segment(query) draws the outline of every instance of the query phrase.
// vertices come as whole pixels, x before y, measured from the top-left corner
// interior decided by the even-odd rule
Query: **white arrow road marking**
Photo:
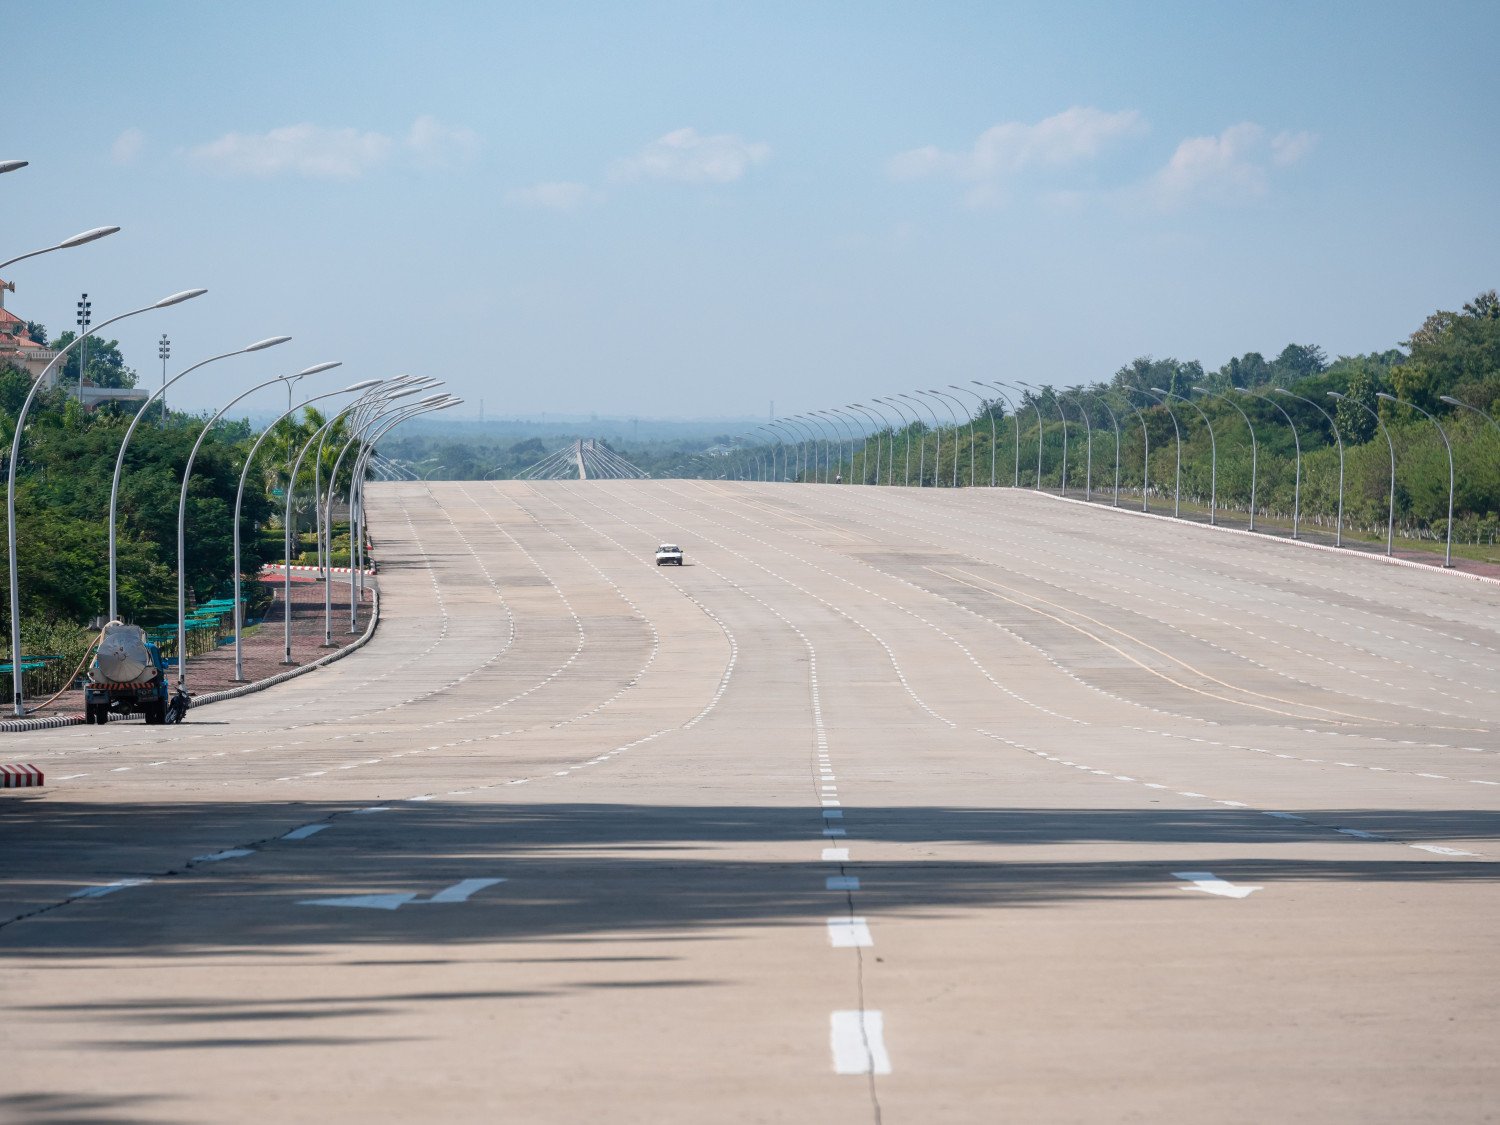
[[[873,947],[873,939],[865,917],[845,917],[843,918],[828,918],[826,923],[830,945],[834,947]]]
[[[434,894],[426,899],[421,899],[415,892],[405,892],[369,895],[339,896],[309,900],[300,900],[300,904],[336,907],[347,907],[371,909],[396,910],[407,904],[439,904],[467,902],[474,893],[490,886],[505,882],[505,878],[475,878],[460,881]]]
[[[882,1075],[891,1073],[891,1064],[883,1040],[883,1013],[878,1010],[844,1010],[831,1013],[830,1037],[835,1073],[853,1075],[873,1074]]]
[[[467,901],[472,894],[487,887],[507,881],[503,878],[476,878],[463,880],[433,895],[425,901],[429,903],[459,903]]]
[[[1478,853],[1441,846],[1435,845],[1430,845],[1412,844],[1411,847],[1441,855],[1454,856],[1476,856]]]
[[[1217,877],[1211,872],[1173,872],[1173,877],[1191,882],[1191,886],[1179,888],[1190,891],[1195,890],[1219,896],[1235,898],[1244,898],[1263,887],[1258,885],[1254,886],[1236,885]]]
[[[393,911],[417,897],[415,893],[393,893],[389,894],[342,896],[310,900],[301,900],[300,904],[309,905],[389,910]]]

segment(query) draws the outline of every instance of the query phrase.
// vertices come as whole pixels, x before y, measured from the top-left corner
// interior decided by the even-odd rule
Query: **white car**
[[[671,544],[662,544],[656,549],[655,558],[657,566],[666,565],[683,565],[683,552],[679,546]]]

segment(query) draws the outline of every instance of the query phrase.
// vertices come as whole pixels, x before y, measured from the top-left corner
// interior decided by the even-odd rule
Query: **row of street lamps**
[[[235,680],[242,680],[241,514],[244,492],[256,453],[275,425],[314,401],[357,392],[358,396],[336,413],[305,442],[292,468],[285,496],[285,629],[284,664],[292,662],[290,623],[291,528],[293,493],[303,458],[315,437],[319,440],[314,469],[320,469],[324,444],[339,419],[352,416],[325,491],[317,475],[314,481],[319,567],[325,579],[324,644],[332,646],[330,552],[332,515],[339,469],[351,449],[356,449],[347,499],[350,518],[351,633],[355,626],[357,580],[362,586],[363,544],[362,477],[377,441],[394,426],[421,414],[451,408],[463,401],[449,394],[429,394],[413,404],[394,404],[397,400],[441,386],[437,379],[405,375],[384,379],[367,379],[309,398],[299,407],[292,405],[292,385],[301,378],[341,366],[332,360],[260,383],[234,397],[205,423],[187,459],[180,488],[177,530],[177,590],[178,688],[186,688],[186,506],[193,464],[209,431],[231,408],[254,392],[280,382],[288,389],[288,409],[258,436],[246,457],[239,479],[234,510],[234,596]],[[205,288],[185,290],[92,325],[80,306],[80,332],[49,363],[33,383],[16,417],[7,480],[7,504],[13,705],[16,716],[25,715],[21,637],[16,514],[16,479],[26,418],[39,391],[70,352],[112,324],[149,311],[170,307],[205,294]],[[216,361],[269,348],[290,341],[290,336],[275,336],[202,360],[167,379],[165,364],[171,350],[164,334],[158,350],[164,365],[162,386],[143,403],[128,426],[118,452],[111,487],[108,517],[109,618],[118,620],[117,506],[126,452],[136,428],[159,398],[165,407],[166,389],[191,372]],[[82,245],[117,232],[118,226],[93,228],[53,245],[0,262],[0,269],[41,254]],[[0,161],[0,175],[28,166],[27,160]]]
[[[919,425],[925,429],[918,437],[918,486],[925,486],[926,421],[918,405],[932,418],[935,447],[934,485],[941,484],[942,423],[928,398],[943,403],[952,418],[955,433],[962,423],[951,405],[958,402],[967,416],[970,456],[969,481],[976,481],[975,418],[987,414],[990,422],[990,487],[996,485],[998,442],[995,412],[988,410],[986,396],[956,383],[945,390],[919,390],[847,404],[841,409],[815,410],[762,424],[736,440],[768,446],[770,462],[756,454],[755,474],[761,481],[800,477],[830,484],[834,465],[844,463],[842,430],[847,433],[851,468],[856,436],[866,449],[872,434],[875,440],[873,484],[881,484],[881,435],[886,433],[885,484],[896,484],[895,433]],[[1062,394],[1028,385],[971,380],[971,384],[999,397],[1016,420],[1019,403],[1029,402],[1039,423],[1035,489],[1040,489],[1044,473],[1041,400],[1049,396],[1062,424],[1060,492],[1067,496],[1068,416],[1063,406],[1069,399],[1084,424],[1086,439],[1085,501],[1093,499],[1093,428],[1086,400],[1098,404],[1110,418],[1115,437],[1114,505],[1120,506],[1120,418],[1104,393],[1079,391]],[[1269,404],[1287,423],[1294,439],[1295,467],[1292,537],[1300,539],[1301,445],[1296,423],[1275,395],[1297,400],[1315,409],[1329,424],[1338,449],[1339,472],[1335,546],[1342,546],[1345,469],[1345,448],[1335,417],[1319,403],[1278,386],[1261,392],[1231,387],[1223,392],[1195,385],[1198,395],[1223,400],[1242,418],[1249,432],[1252,450],[1249,528],[1255,531],[1259,444],[1251,418],[1234,398],[1242,394]],[[1207,428],[1210,441],[1210,524],[1217,524],[1217,442],[1213,424],[1194,398],[1160,387],[1126,389],[1123,405],[1139,419],[1143,437],[1142,509],[1149,508],[1149,432],[1143,410],[1129,399],[1131,391],[1165,410],[1173,425],[1175,440],[1174,516],[1181,516],[1182,429],[1172,400],[1191,406]],[[1449,461],[1448,524],[1444,566],[1451,567],[1455,479],[1453,453],[1448,435],[1436,417],[1415,404],[1378,391],[1378,398],[1412,409],[1433,423],[1443,442]],[[1378,412],[1358,400],[1330,390],[1330,399],[1351,402],[1371,414],[1389,445],[1391,463],[1386,554],[1394,551],[1395,445]],[[1500,423],[1480,409],[1445,394],[1442,402],[1479,414],[1500,432]],[[1014,429],[1013,487],[1020,486],[1020,426]],[[903,442],[902,485],[911,485],[910,442]],[[950,391],[976,397],[979,411],[973,412]],[[959,457],[954,454],[951,487],[959,484]],[[823,442],[821,481],[819,442]]]

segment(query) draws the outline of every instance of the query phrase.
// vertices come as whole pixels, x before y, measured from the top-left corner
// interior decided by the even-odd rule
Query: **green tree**
[[[59,376],[60,383],[75,385],[79,382],[80,352],[87,350],[87,376],[93,386],[113,388],[131,388],[136,385],[137,373],[125,364],[116,340],[105,341],[91,336],[86,342],[68,354],[64,360]],[[65,348],[77,338],[73,331],[64,331],[51,346],[59,350]]]
[[[1371,440],[1376,430],[1376,422],[1368,410],[1375,410],[1379,404],[1376,395],[1376,382],[1368,367],[1362,364],[1352,369],[1344,398],[1337,402],[1335,419],[1344,440],[1350,444],[1359,445]]]
[[[1271,372],[1273,377],[1289,383],[1323,373],[1327,366],[1327,356],[1323,349],[1316,345],[1288,344],[1271,364]]]

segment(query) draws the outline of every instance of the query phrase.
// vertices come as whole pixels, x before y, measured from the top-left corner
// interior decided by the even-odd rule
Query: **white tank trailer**
[[[105,626],[88,673],[89,682],[85,688],[85,720],[91,723],[107,724],[110,711],[124,715],[142,711],[147,723],[165,722],[168,700],[168,688],[164,662],[157,647],[149,642],[141,627],[114,621]]]

